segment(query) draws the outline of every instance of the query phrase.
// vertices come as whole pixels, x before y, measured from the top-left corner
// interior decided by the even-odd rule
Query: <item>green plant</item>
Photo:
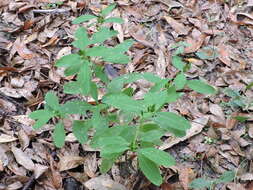
[[[234,171],[226,171],[217,179],[210,179],[198,178],[192,181],[190,185],[190,188],[196,189],[200,189],[207,188],[210,190],[212,190],[216,184],[222,183],[226,183],[232,181],[233,181],[236,176]]]
[[[150,181],[156,185],[162,184],[162,177],[160,173],[160,166],[169,167],[175,164],[174,158],[169,154],[156,148],[161,142],[160,138],[168,131],[178,137],[184,136],[190,127],[190,123],[184,118],[172,112],[163,112],[164,105],[175,101],[180,98],[180,94],[177,90],[187,86],[192,89],[205,93],[215,93],[214,88],[198,80],[187,81],[182,84],[178,85],[176,80],[162,79],[151,73],[130,73],[117,77],[110,81],[104,71],[103,66],[96,64],[98,60],[109,63],[126,64],[131,60],[125,53],[133,44],[133,40],[127,40],[113,47],[109,47],[103,42],[117,35],[117,32],[102,25],[107,22],[119,22],[120,18],[107,18],[107,16],[113,9],[117,5],[113,4],[101,11],[100,16],[86,15],[81,16],[75,19],[73,23],[77,24],[88,21],[92,19],[97,19],[96,27],[97,31],[90,35],[84,27],[79,27],[75,33],[74,47],[79,49],[78,53],[66,55],[56,62],[56,66],[65,68],[65,76],[76,75],[76,80],[65,84],[63,88],[65,94],[74,94],[91,97],[96,101],[95,105],[82,100],[77,100],[69,101],[64,104],[60,104],[57,96],[52,92],[48,92],[45,97],[45,104],[44,109],[35,111],[30,114],[30,117],[35,120],[34,128],[37,129],[41,127],[53,118],[53,121],[57,121],[53,134],[53,139],[56,146],[61,148],[64,144],[65,134],[64,126],[62,120],[73,114],[80,114],[85,119],[73,121],[73,133],[80,143],[86,143],[89,138],[92,147],[100,149],[100,155],[102,158],[102,163],[100,169],[102,173],[107,172],[118,158],[123,155],[128,155],[127,152],[137,155],[138,163],[139,168]],[[141,79],[144,79],[154,84],[141,100],[134,99],[134,89],[126,85]],[[98,98],[98,88],[106,88],[106,93],[100,101]],[[87,133],[91,129],[94,133],[93,137],[88,137]],[[100,82],[93,82],[93,77],[99,78]]]
[[[225,95],[231,98],[228,102],[222,102],[222,105],[225,107],[233,109],[231,110],[235,110],[242,109],[243,111],[247,111],[249,107],[252,107],[253,105],[253,100],[250,98],[240,94],[240,92],[232,89],[230,88],[225,88],[223,92]]]

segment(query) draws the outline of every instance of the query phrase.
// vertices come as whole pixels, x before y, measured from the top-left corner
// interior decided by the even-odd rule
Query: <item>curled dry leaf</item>
[[[12,145],[11,151],[12,151],[17,162],[21,165],[28,170],[33,171],[35,166],[33,162],[30,157],[26,154],[20,149],[13,146]]]
[[[116,182],[111,179],[110,178],[108,175],[102,175],[91,179],[84,184],[89,190],[119,190],[127,190],[127,188],[123,186],[123,185]]]

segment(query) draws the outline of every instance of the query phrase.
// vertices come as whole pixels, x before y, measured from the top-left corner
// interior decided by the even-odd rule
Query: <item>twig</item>
[[[57,14],[63,14],[69,12],[69,10],[63,9],[36,9],[32,11],[34,12],[32,13],[41,13],[44,14],[42,13]]]

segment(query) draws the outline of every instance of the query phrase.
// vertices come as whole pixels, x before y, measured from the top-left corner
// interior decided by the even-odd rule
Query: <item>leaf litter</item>
[[[34,122],[28,118],[28,114],[32,111],[43,106],[43,98],[45,93],[51,89],[58,92],[62,101],[79,97],[63,96],[61,85],[65,81],[73,80],[73,77],[65,77],[62,70],[54,67],[56,60],[64,55],[69,54],[75,50],[70,47],[76,27],[70,23],[74,18],[87,11],[96,15],[98,11],[113,1],[75,1],[38,0],[30,2],[24,0],[18,1],[10,0],[0,2],[0,121],[0,168],[1,174],[0,189],[63,189],[71,190],[71,184],[77,189],[160,189],[164,190],[173,189],[182,189],[186,190],[193,179],[198,177],[211,178],[217,178],[226,170],[237,170],[237,178],[233,183],[223,184],[223,188],[252,190],[252,155],[253,129],[252,124],[253,112],[253,88],[248,86],[253,82],[253,58],[252,1],[221,1],[187,0],[169,1],[159,0],[137,1],[123,0],[117,1],[118,6],[113,14],[124,19],[126,23],[113,25],[114,29],[119,31],[118,40],[130,37],[137,41],[130,50],[133,59],[125,68],[115,65],[120,74],[137,71],[141,72],[146,71],[155,73],[164,78],[170,78],[175,77],[177,70],[171,65],[171,56],[174,52],[172,45],[182,41],[190,45],[183,48],[182,59],[193,66],[185,73],[189,79],[202,78],[219,89],[217,94],[212,97],[186,91],[187,95],[181,102],[170,104],[168,110],[183,115],[191,121],[192,127],[184,138],[174,138],[168,134],[164,138],[160,149],[166,150],[176,157],[177,165],[163,171],[164,179],[167,179],[161,187],[154,187],[140,175],[133,172],[126,176],[121,174],[126,168],[120,166],[125,160],[119,160],[116,164],[113,175],[101,175],[97,169],[101,161],[94,150],[87,145],[80,146],[75,138],[71,138],[72,131],[69,127],[67,137],[70,139],[63,149],[56,149],[52,142],[50,125],[40,131],[34,131],[30,128]],[[140,80],[136,85],[136,90],[140,85],[144,91],[147,85]],[[222,92],[226,88],[230,89],[230,94]],[[178,175],[177,181],[172,180]],[[219,185],[214,188],[219,190]],[[140,98],[143,93],[139,92]]]

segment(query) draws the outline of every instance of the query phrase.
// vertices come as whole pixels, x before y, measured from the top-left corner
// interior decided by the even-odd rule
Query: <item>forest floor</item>
[[[236,176],[232,182],[218,184],[212,189],[243,190],[253,190],[253,64],[253,0],[114,0],[0,0],[0,189],[12,190],[21,189],[50,190],[59,189],[72,190],[77,189],[116,190],[123,185],[126,189],[143,190],[187,190],[191,181],[197,178],[216,179],[226,171],[236,171]],[[56,91],[62,103],[74,97],[62,93],[62,86],[65,80],[72,80],[64,76],[62,70],[54,66],[55,62],[62,56],[70,53],[74,50],[71,45],[73,34],[78,26],[71,23],[74,18],[83,14],[95,14],[112,2],[117,2],[117,8],[111,13],[124,19],[124,24],[113,24],[112,27],[119,32],[117,37],[119,41],[130,38],[134,39],[135,43],[128,53],[131,57],[131,62],[125,66],[119,65],[112,67],[119,75],[131,72],[151,72],[163,78],[174,78],[177,72],[176,68],[171,65],[172,46],[180,41],[189,44],[182,55],[184,61],[191,64],[191,68],[185,73],[188,79],[202,79],[217,89],[218,93],[211,96],[204,95],[188,90],[178,102],[170,104],[170,109],[182,115],[192,122],[192,127],[184,138],[175,138],[168,135],[163,137],[163,143],[160,148],[169,152],[176,158],[177,165],[167,169],[162,169],[164,181],[160,188],[152,185],[140,174],[132,173],[126,173],[123,163],[116,163],[107,175],[101,175],[98,168],[101,162],[98,152],[93,151],[88,144],[80,145],[73,136],[71,128],[68,129],[65,146],[60,149],[56,148],[52,141],[52,125],[48,124],[39,130],[33,130],[32,126],[34,122],[27,116],[33,111],[43,106],[45,93],[51,90]]]

